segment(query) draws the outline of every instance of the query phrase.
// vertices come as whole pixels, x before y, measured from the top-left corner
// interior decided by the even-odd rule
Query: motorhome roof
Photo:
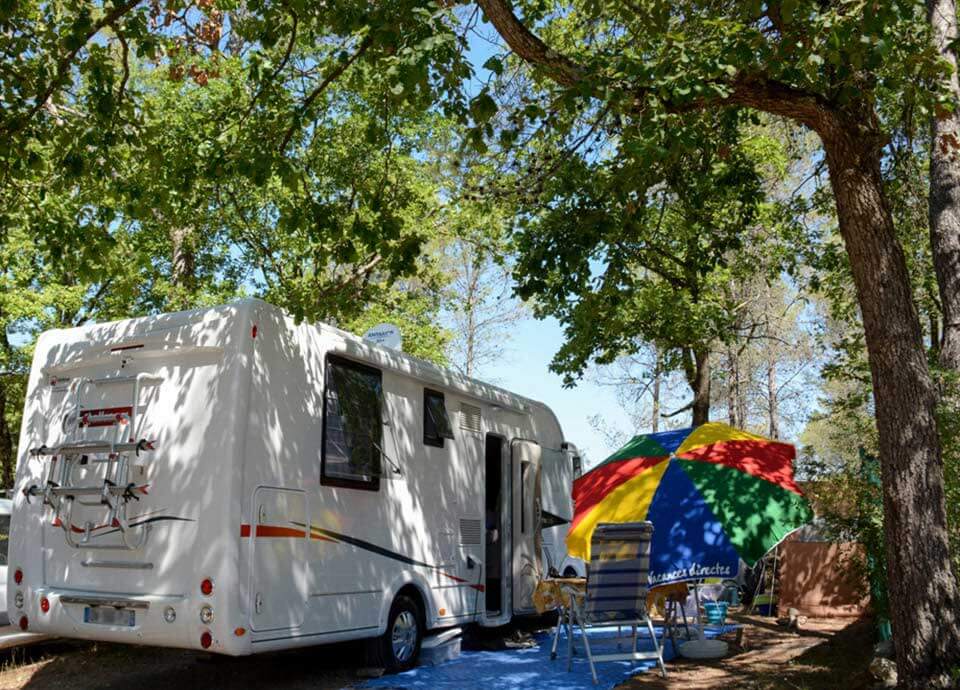
[[[518,413],[529,413],[532,407],[537,407],[545,410],[552,415],[552,411],[542,402],[519,395],[500,387],[460,374],[452,369],[440,367],[428,361],[409,354],[379,345],[354,334],[322,322],[313,324],[322,330],[340,337],[346,346],[347,354],[362,360],[375,362],[381,366],[413,377],[435,386],[456,391],[489,404],[493,404]],[[267,305],[273,308],[283,312],[273,305]]]
[[[502,388],[455,372],[409,354],[390,349],[323,322],[314,322],[314,326],[341,339],[347,356],[375,363],[380,366],[416,378],[436,387],[449,389],[483,402],[522,414],[531,413],[531,408],[536,407],[545,411],[556,419],[551,409],[541,402],[514,393]],[[146,336],[159,330],[168,330],[199,321],[206,316],[232,308],[240,311],[251,310],[257,306],[266,307],[280,314],[286,315],[283,309],[257,298],[244,298],[221,305],[177,312],[86,325],[76,329],[65,330],[96,331],[112,327],[120,331],[114,335],[121,337],[123,343]]]

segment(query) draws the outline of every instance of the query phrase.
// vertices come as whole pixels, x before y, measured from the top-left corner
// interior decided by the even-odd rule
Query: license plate
[[[94,607],[84,607],[84,622],[94,624],[131,627],[135,626],[135,611],[130,609],[120,609],[113,607],[92,606]]]

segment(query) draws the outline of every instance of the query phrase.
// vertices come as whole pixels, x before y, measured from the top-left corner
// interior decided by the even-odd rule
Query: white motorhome
[[[198,649],[234,655],[367,637],[385,667],[405,667],[414,663],[424,631],[473,622],[492,627],[533,609],[531,594],[540,573],[563,559],[573,467],[579,461],[549,407],[321,324],[298,324],[272,305],[251,298],[225,306],[47,332],[37,342],[22,424],[9,554],[8,603],[11,621],[28,630],[68,637]]]

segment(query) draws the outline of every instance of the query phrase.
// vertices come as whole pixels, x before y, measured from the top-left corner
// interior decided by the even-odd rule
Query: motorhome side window
[[[383,442],[383,396],[381,372],[374,368],[331,356],[327,358],[324,399],[323,440],[321,467],[321,482],[329,485],[378,490]]]
[[[424,388],[424,431],[423,440],[424,444],[443,448],[445,439],[454,439],[452,428],[446,408],[443,393]]]

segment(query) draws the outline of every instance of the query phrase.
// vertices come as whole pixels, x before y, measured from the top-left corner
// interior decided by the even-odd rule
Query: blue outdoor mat
[[[595,664],[599,685],[593,685],[579,630],[574,632],[576,651],[571,672],[567,672],[566,640],[565,631],[560,634],[557,660],[550,661],[551,633],[535,634],[536,647],[495,651],[464,651],[460,657],[437,666],[418,667],[410,671],[369,681],[361,687],[403,690],[433,689],[440,690],[594,690],[598,688],[612,688],[636,674],[655,667],[656,661],[604,662]],[[631,642],[628,629],[624,627],[620,651],[617,647],[617,628],[589,628],[589,639],[593,655],[629,650]],[[674,658],[675,653],[669,640],[664,640],[664,661]],[[650,650],[653,644],[641,634],[637,649]],[[708,638],[716,637],[721,631],[719,627],[707,626],[705,633]],[[661,638],[662,630],[657,628],[657,639]],[[727,625],[723,630],[732,630],[735,626]]]

